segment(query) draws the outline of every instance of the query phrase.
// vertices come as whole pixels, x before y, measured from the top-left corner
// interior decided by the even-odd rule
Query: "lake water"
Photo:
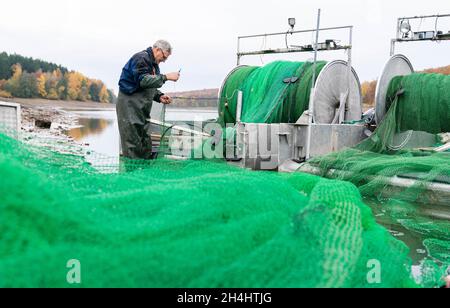
[[[72,129],[67,134],[72,137],[78,142],[85,144],[92,150],[98,153],[116,157],[119,155],[119,135],[117,119],[115,110],[70,110],[79,117],[79,123],[80,127]],[[166,111],[166,121],[171,122],[177,122],[184,121],[188,122],[195,121],[205,121],[217,118],[218,113],[216,109],[207,108],[173,109],[168,108]],[[161,109],[159,104],[154,106],[152,113],[152,118],[156,119],[160,119],[160,115]]]

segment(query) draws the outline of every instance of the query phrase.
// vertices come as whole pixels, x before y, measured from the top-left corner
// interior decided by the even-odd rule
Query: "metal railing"
[[[413,42],[433,41],[437,42],[441,41],[450,40],[450,28],[448,33],[439,34],[437,27],[437,23],[440,18],[449,18],[450,14],[437,14],[435,15],[428,15],[408,17],[401,17],[397,19],[397,29],[396,38],[391,40],[391,45],[390,54],[392,57],[395,53],[395,47],[396,43]],[[428,19],[432,19],[435,18],[435,28],[431,31],[425,31],[413,32],[411,28],[406,34],[401,31],[402,25],[405,21],[409,23],[410,20],[420,19],[422,23],[422,21]],[[433,32],[431,36],[425,35],[421,37],[419,33],[427,33],[429,32]],[[418,34],[418,37],[415,37],[415,34]]]
[[[320,23],[321,11],[319,8],[317,18],[317,25],[316,29],[303,30],[282,32],[263,34],[239,36],[237,42],[237,65],[240,66],[240,61],[243,56],[248,56],[270,54],[295,53],[306,52],[314,52],[313,72],[314,74],[312,79],[313,81],[308,111],[308,129],[306,151],[306,159],[310,159],[311,133],[311,127],[313,122],[314,106],[314,94],[315,86],[314,82],[317,76],[315,76],[317,59],[318,52],[326,51],[345,50],[348,54],[348,74],[349,88],[350,88],[352,65],[352,52],[353,26],[342,26],[336,27],[320,28]],[[286,48],[268,49],[263,49],[246,52],[241,52],[241,40],[251,38],[287,35],[298,33],[315,33],[315,40],[314,45],[309,48],[296,47],[289,47],[286,41]],[[330,31],[333,30],[348,30],[349,40],[349,45],[336,45],[331,48],[325,45],[325,48],[319,48],[319,33],[325,31]],[[336,40],[328,40],[332,42]]]

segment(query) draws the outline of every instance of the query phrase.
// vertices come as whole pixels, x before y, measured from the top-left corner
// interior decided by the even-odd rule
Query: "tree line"
[[[90,101],[105,103],[113,103],[115,100],[115,96],[112,90],[108,89],[101,80],[91,79],[76,71],[70,71],[66,68],[55,64],[18,55],[9,55],[6,52],[0,53],[0,97],[41,98],[55,100],[67,100]]]

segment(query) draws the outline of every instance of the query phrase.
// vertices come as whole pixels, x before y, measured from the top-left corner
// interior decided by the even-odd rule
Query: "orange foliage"
[[[46,76],[42,72],[38,74],[37,75],[37,87],[39,94],[42,98],[46,98],[47,97],[46,84]]]
[[[362,90],[363,103],[365,106],[366,107],[373,107],[374,105],[375,90],[376,90],[377,81],[373,81],[367,82],[363,82],[361,86]]]
[[[450,75],[450,65],[448,66],[438,68],[428,69],[427,69],[422,72],[426,73],[437,73],[446,75]]]
[[[67,94],[69,99],[74,100],[83,100],[83,94],[82,89],[83,85],[87,83],[87,78],[80,73],[78,72],[73,71],[68,73],[67,73],[65,77],[67,80]]]

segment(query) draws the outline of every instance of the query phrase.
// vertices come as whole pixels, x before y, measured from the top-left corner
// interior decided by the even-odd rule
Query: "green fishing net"
[[[94,155],[89,164],[84,156],[57,153],[52,149],[25,144],[0,134],[0,188],[2,198],[0,204],[0,287],[369,287],[416,287],[410,271],[411,262],[406,245],[392,237],[387,230],[376,223],[370,209],[363,203],[359,192],[352,184],[304,174],[287,175],[265,172],[254,172],[233,167],[225,163],[199,160],[183,161],[122,161],[120,168],[109,169],[112,165],[98,157],[99,170]],[[82,284],[68,284],[68,260],[79,260]],[[431,243],[442,248],[441,243]]]
[[[216,133],[222,138],[221,145],[224,150],[222,156],[229,158],[234,157],[233,151],[226,151],[224,145],[236,147],[236,116],[238,101],[238,92],[242,91],[241,122],[246,123],[295,123],[309,106],[310,94],[313,83],[313,78],[317,79],[318,75],[327,63],[319,60],[315,65],[311,62],[275,61],[261,67],[242,66],[234,69],[227,77],[219,93],[218,111],[219,115],[217,122],[224,128]],[[212,140],[206,140],[207,147],[211,146]]]
[[[422,258],[422,267],[429,270],[423,276],[427,286],[437,285],[438,278],[450,264],[450,218],[448,214],[450,203],[450,154],[448,150],[436,151],[439,147],[450,141],[447,136],[450,131],[450,77],[438,74],[414,74],[394,78],[390,83],[386,101],[388,108],[385,118],[372,135],[354,148],[311,160],[310,164],[319,167],[323,176],[353,182],[366,200],[375,199],[381,214],[391,217],[394,225],[399,226],[416,235],[426,253]],[[441,269],[432,273],[429,269],[435,267]]]
[[[241,121],[249,123],[294,123],[308,107],[310,94],[314,72],[315,72],[316,79],[320,72],[327,63],[322,61],[317,62],[315,67],[312,62],[302,62],[274,61],[262,67],[251,67],[245,66],[236,68],[226,80],[221,91],[219,101],[219,117],[218,122],[222,125],[236,123],[236,112],[238,96],[238,91],[242,91],[242,102]]]
[[[439,153],[397,146],[411,142],[397,142],[396,134],[413,131],[415,127],[403,126],[402,118],[411,116],[404,104],[414,103],[426,109],[425,103],[437,100],[446,107],[438,106],[440,122],[428,130],[424,119],[420,129],[432,134],[437,146],[440,141],[436,134],[447,130],[448,94],[428,94],[413,87],[423,79],[409,82],[406,77],[399,84],[402,88],[391,85],[392,105],[383,123],[370,139],[356,148],[330,155],[312,162],[321,168],[324,176],[339,178],[334,180],[301,173],[283,174],[250,171],[233,167],[223,162],[201,160],[173,161],[161,159],[153,161],[112,160],[93,153],[81,154],[75,150],[62,152],[58,145],[49,148],[25,143],[0,135],[0,229],[0,287],[359,287],[440,287],[448,264],[449,230],[448,219],[435,220],[435,207],[428,215],[417,203],[441,203],[444,207],[450,203],[445,195],[435,194],[426,189],[429,182],[448,183],[450,166],[447,152]],[[237,89],[244,91],[243,118],[256,123],[288,122],[299,117],[307,105],[313,67],[307,63],[276,63],[263,68],[248,68],[224,87],[220,102],[220,123],[234,123]],[[421,243],[426,254],[418,269],[411,257],[412,250],[404,243],[396,239],[393,230],[401,227],[421,235]],[[70,284],[67,279],[70,260],[79,260],[81,284]],[[386,180],[393,175],[414,180],[415,184],[403,189],[393,188]],[[394,220],[387,229],[376,222],[388,216]],[[367,206],[370,202],[376,202],[375,211]],[[260,93],[253,98],[244,93]],[[251,76],[260,82],[250,84]],[[444,77],[437,82],[448,82]]]

